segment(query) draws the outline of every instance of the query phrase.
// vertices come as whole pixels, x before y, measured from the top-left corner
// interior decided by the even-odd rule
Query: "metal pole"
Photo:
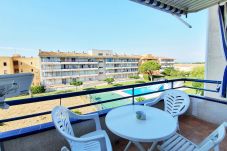
[[[132,89],[132,96],[133,106],[135,104],[134,95],[134,86]]]
[[[171,89],[175,88],[174,87],[174,83],[175,82],[171,81]]]

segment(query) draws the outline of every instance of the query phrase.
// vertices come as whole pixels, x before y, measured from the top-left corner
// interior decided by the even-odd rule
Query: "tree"
[[[111,84],[115,81],[114,78],[107,78],[103,81],[105,81],[109,84]]]
[[[193,68],[193,69],[190,74],[191,77],[194,77],[198,79],[204,79],[204,75],[205,71],[204,66],[201,66],[197,67]]]
[[[150,78],[153,74],[153,72],[158,70],[162,67],[161,66],[158,62],[154,61],[148,61],[144,63],[139,67],[139,71],[144,74],[148,74],[149,76],[149,81],[150,79]]]
[[[77,87],[83,85],[83,82],[82,81],[72,80],[74,81],[70,82],[70,85],[72,85],[76,86],[76,91],[77,89]]]
[[[192,85],[193,87],[198,88],[204,88],[204,84],[199,82],[193,82]],[[205,93],[203,92],[205,91],[196,89],[196,94],[204,95],[203,94]]]
[[[172,68],[174,67],[168,67],[167,69],[166,67],[162,73],[163,74],[166,76],[171,76],[171,72],[176,69]]]

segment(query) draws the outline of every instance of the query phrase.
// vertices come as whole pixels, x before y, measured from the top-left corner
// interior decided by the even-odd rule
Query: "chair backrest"
[[[205,139],[204,139],[202,143],[200,143],[198,147],[199,147],[198,150],[199,151],[209,151],[211,149],[215,148],[215,151],[218,151],[219,149],[219,145],[222,141],[224,139],[226,131],[225,128],[226,126],[226,122],[224,122]]]
[[[164,92],[163,96],[164,102],[164,106],[165,104],[164,110],[170,114],[174,117],[178,117],[177,116],[182,114],[186,112],[190,104],[190,99],[188,95],[182,91],[178,90],[168,90]]]
[[[66,139],[69,143],[70,144],[73,142],[69,139],[67,139],[67,135],[69,135],[75,137],[72,127],[70,122],[69,111],[68,109],[62,106],[56,106],[52,111],[51,116],[52,114],[52,119],[56,128],[60,134],[62,134]]]

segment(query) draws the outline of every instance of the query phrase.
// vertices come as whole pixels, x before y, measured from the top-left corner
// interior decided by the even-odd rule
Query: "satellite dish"
[[[23,73],[21,74],[14,74],[4,75],[0,75],[0,108],[5,109],[9,108],[9,105],[5,103],[5,99],[8,98],[17,96],[29,93],[30,87],[32,83],[34,75],[31,73]]]

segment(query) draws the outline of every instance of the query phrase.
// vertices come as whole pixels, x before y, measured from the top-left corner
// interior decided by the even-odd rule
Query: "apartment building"
[[[10,57],[0,57],[0,75],[5,74],[13,74],[14,72],[12,58]]]
[[[15,55],[11,57],[0,57],[0,74],[8,74],[25,73],[29,73],[29,72],[34,74],[33,85],[40,85],[40,69],[39,60],[38,58],[28,57],[23,57],[19,55]]]
[[[90,53],[63,52],[59,52],[61,51],[55,52],[41,51],[39,52],[41,72],[41,78],[42,84],[46,86],[50,85],[63,84],[69,84],[73,80],[88,81],[92,81],[103,80],[106,78],[111,77],[116,79],[119,78],[128,78],[129,76],[138,75],[138,67],[140,56],[130,55],[123,55],[115,54],[110,50],[97,50],[93,49]]]
[[[161,70],[164,70],[165,68],[174,67],[175,61],[176,60],[172,58],[162,57],[158,57],[158,60],[161,66]]]

